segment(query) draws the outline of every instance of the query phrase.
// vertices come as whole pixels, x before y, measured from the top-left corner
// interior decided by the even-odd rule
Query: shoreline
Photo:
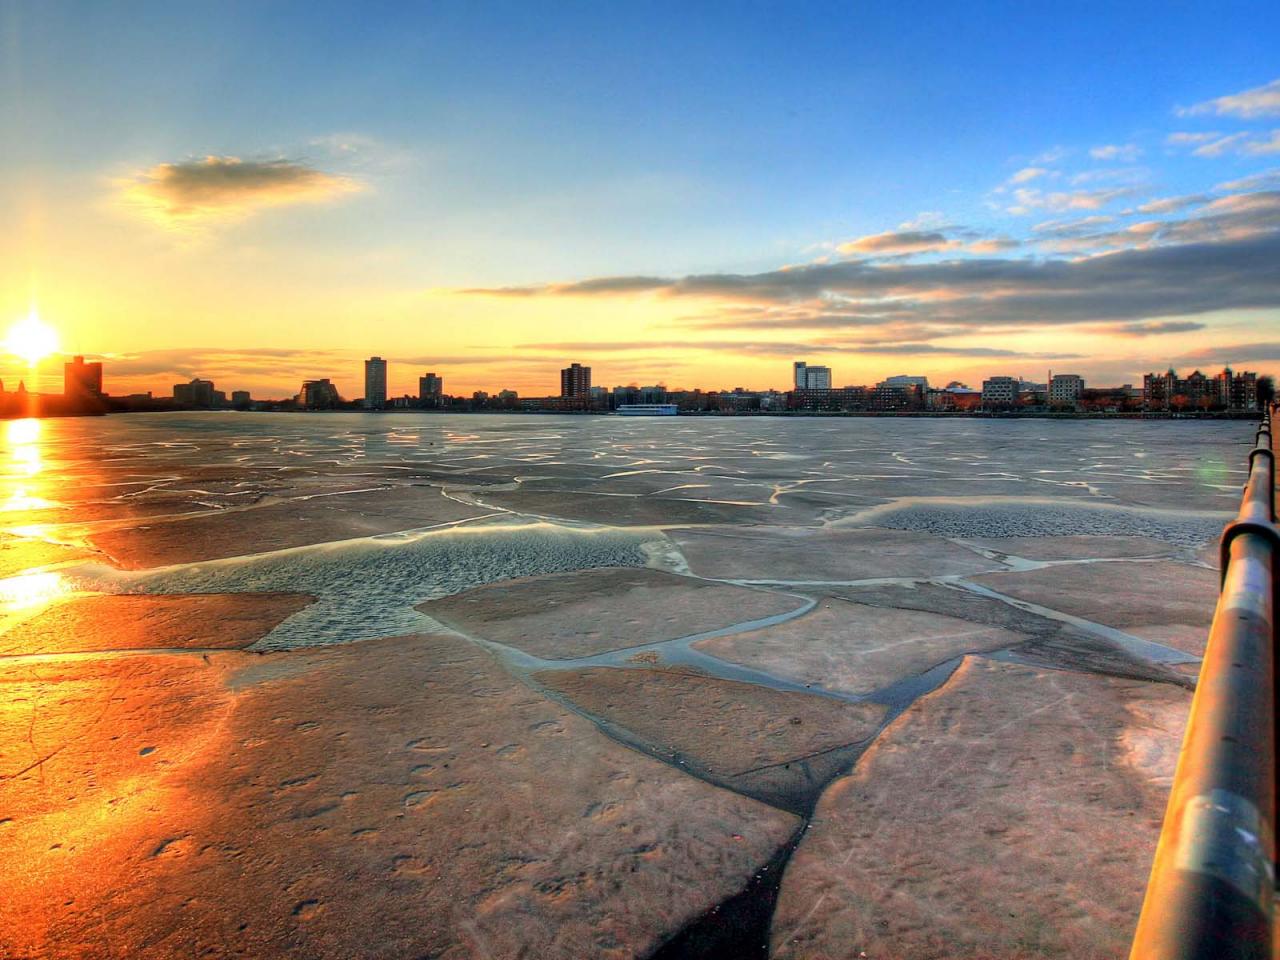
[[[871,418],[1011,420],[1041,419],[1046,420],[1205,420],[1258,421],[1262,415],[1259,411],[1221,411],[1199,412],[1149,411],[1103,412],[1005,411],[749,411],[735,412],[707,411],[682,411],[676,416],[686,418]],[[0,414],[0,420],[31,419],[63,419],[138,414],[175,414],[188,413],[324,415],[357,413],[374,415],[411,414],[428,416],[455,415],[575,416],[606,417],[622,416],[615,411],[513,410],[448,410],[409,408],[377,410],[355,409],[315,410],[251,410],[184,408],[156,410],[116,410],[75,413]],[[631,417],[627,419],[650,420],[668,420],[672,417]]]

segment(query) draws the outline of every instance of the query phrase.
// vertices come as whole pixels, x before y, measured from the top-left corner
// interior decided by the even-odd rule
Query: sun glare
[[[55,572],[41,572],[21,575],[0,579],[0,611],[11,613],[46,605],[69,592],[70,588],[61,575]]]
[[[40,320],[36,311],[32,309],[27,318],[15,324],[10,330],[4,342],[5,349],[10,353],[23,359],[31,366],[58,350],[58,337],[55,330]]]

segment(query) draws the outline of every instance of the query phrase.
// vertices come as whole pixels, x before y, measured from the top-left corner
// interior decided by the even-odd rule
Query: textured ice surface
[[[845,523],[924,532],[947,538],[1034,537],[1081,535],[1145,537],[1182,546],[1196,546],[1218,535],[1229,515],[1216,512],[1184,512],[1104,503],[998,499],[972,501],[931,499],[896,502],[862,512]]]
[[[318,601],[280,624],[254,648],[271,649],[368,639],[430,629],[436,624],[413,609],[413,604],[449,595],[489,582],[555,572],[605,566],[642,566],[646,561],[645,543],[655,540],[653,533],[571,527],[548,523],[501,523],[343,542],[182,566],[149,573],[131,574],[95,567],[70,572],[78,587],[109,592],[177,593],[290,591],[314,595]]]

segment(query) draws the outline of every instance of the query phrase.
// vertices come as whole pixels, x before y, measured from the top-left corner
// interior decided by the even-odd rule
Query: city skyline
[[[339,8],[236,5],[200,13],[144,4],[131,24],[69,5],[8,2],[0,10],[7,43],[0,120],[12,132],[0,154],[0,204],[15,226],[0,238],[0,320],[13,324],[34,307],[60,334],[63,354],[106,360],[119,393],[204,376],[267,396],[325,376],[354,396],[371,327],[393,370],[389,394],[411,393],[424,369],[444,374],[458,393],[507,386],[528,394],[547,390],[566,355],[589,356],[599,382],[786,385],[773,371],[795,354],[843,371],[842,382],[870,382],[892,365],[941,381],[974,380],[997,365],[1015,372],[1071,367],[1093,382],[1125,383],[1164,366],[1274,370],[1280,351],[1280,70],[1272,45],[1280,14],[1260,4],[1193,10],[1134,5],[1069,24],[1016,4],[978,20],[958,11],[831,10],[827,18],[715,5],[667,19],[631,11],[478,9],[448,3],[371,22]],[[0,377],[17,380],[24,371],[7,362]],[[1142,37],[1114,50],[1111,35]]]
[[[248,390],[223,391],[210,378],[174,384],[171,397],[151,392],[113,397],[104,386],[103,363],[76,356],[63,365],[63,393],[28,392],[23,381],[15,394],[0,388],[7,416],[86,415],[192,409],[259,411],[358,409],[368,411],[424,409],[445,412],[514,411],[537,412],[637,413],[665,404],[668,413],[790,413],[795,412],[896,413],[1082,413],[1089,414],[1178,413],[1257,413],[1274,399],[1274,376],[1227,367],[1207,374],[1198,367],[1184,377],[1172,367],[1143,374],[1142,384],[1097,385],[1076,373],[1048,370],[1043,383],[1001,373],[983,377],[980,390],[960,381],[930,384],[927,376],[894,373],[872,384],[837,384],[829,367],[794,360],[788,389],[671,387],[660,381],[654,385],[592,383],[592,368],[575,361],[560,369],[558,393],[521,396],[515,389],[474,390],[470,397],[447,393],[442,376],[429,371],[418,378],[418,394],[388,394],[388,360],[377,355],[364,360],[364,396],[344,398],[330,378],[305,379],[297,393],[286,397],[253,397]],[[26,328],[26,340],[13,335],[10,349],[24,342],[31,350],[50,342],[34,319]]]

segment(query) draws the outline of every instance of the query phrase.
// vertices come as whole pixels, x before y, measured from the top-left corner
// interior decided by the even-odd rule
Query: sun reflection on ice
[[[56,502],[40,495],[38,477],[45,471],[41,445],[42,425],[40,419],[26,418],[7,422],[4,433],[3,479],[9,488],[7,497],[0,488],[0,512],[8,513],[44,509],[57,506]]]
[[[71,588],[63,576],[56,572],[43,572],[26,574],[0,579],[0,612],[9,613],[29,611],[49,604],[70,592]]]

